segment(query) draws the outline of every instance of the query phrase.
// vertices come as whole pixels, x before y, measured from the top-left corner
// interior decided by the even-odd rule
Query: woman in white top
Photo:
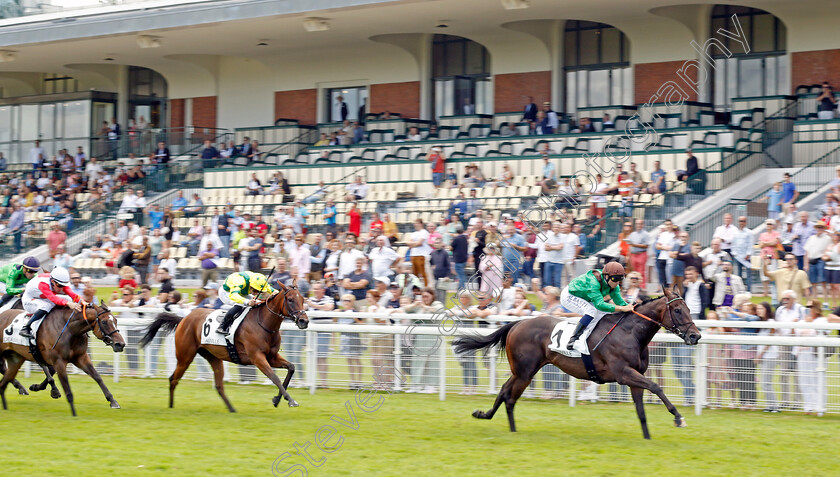
[[[829,303],[840,305],[840,232],[831,232],[832,243],[826,250],[822,258],[825,263],[825,276],[826,282],[830,288],[829,295]]]
[[[331,272],[335,275],[338,270],[338,261],[340,256],[340,252],[341,246],[339,240],[333,240],[328,243],[329,253],[325,261],[324,270],[325,275]]]
[[[797,379],[802,397],[804,414],[815,414],[819,411],[818,406],[819,389],[816,369],[817,363],[816,348],[805,346],[795,346],[793,352],[796,357],[797,373]],[[807,304],[808,311],[805,315],[803,321],[809,323],[829,324],[826,318],[822,317],[822,303],[818,300],[810,300]],[[805,337],[824,336],[826,331],[811,329],[798,328],[794,330],[797,337]]]
[[[591,194],[589,198],[589,202],[591,206],[591,215],[594,217],[601,218],[605,216],[607,204],[606,192],[609,187],[609,185],[604,182],[600,174],[596,174],[596,184],[591,189],[587,191]]]
[[[776,413],[780,412],[773,382],[774,373],[779,355],[779,350],[778,346],[759,345],[757,349],[756,359],[756,363],[759,367],[759,380],[766,404],[764,412]],[[770,304],[766,302],[762,302],[757,305],[757,315],[761,321],[774,322],[772,311]],[[763,328],[759,330],[758,335],[763,337],[767,337],[775,334],[775,330],[771,328]]]

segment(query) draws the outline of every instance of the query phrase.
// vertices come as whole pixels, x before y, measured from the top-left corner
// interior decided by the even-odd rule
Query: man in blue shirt
[[[16,204],[12,207],[14,211],[9,218],[8,227],[12,232],[14,237],[14,244],[16,252],[20,253],[22,248],[21,241],[25,215],[25,211],[21,206]]]
[[[768,211],[768,218],[773,219],[779,219],[783,202],[784,194],[782,190],[782,185],[780,182],[776,182],[771,190],[767,193]]]
[[[184,196],[182,190],[178,190],[176,199],[172,202],[171,207],[172,212],[177,214],[181,214],[184,212],[184,208],[188,205],[188,201]]]
[[[328,231],[335,232],[336,228],[336,223],[337,209],[333,200],[329,199],[323,213],[326,227]]]
[[[514,226],[510,225],[506,227],[503,238],[500,242],[502,249],[502,254],[504,274],[511,277],[513,285],[518,283],[520,272],[521,264],[523,260],[523,252],[528,248],[525,240],[516,230]]]
[[[156,204],[153,204],[148,214],[150,221],[150,226],[151,230],[155,230],[160,228],[162,220],[164,213],[160,209],[160,205]]]
[[[659,193],[665,192],[666,188],[665,175],[666,175],[665,171],[661,169],[660,161],[654,161],[654,170],[651,174],[651,183],[648,189],[648,193],[654,194]]]
[[[787,204],[788,203],[796,202],[799,196],[799,191],[797,191],[795,185],[791,181],[791,177],[789,173],[784,173],[784,181],[782,186],[783,194],[783,203]]]

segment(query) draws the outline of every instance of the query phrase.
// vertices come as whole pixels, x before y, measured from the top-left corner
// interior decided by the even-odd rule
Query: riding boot
[[[0,308],[1,308],[7,303],[13,299],[16,295],[8,294],[4,294],[0,300]]]
[[[578,323],[576,328],[567,345],[567,350],[573,350],[575,342],[579,339],[588,325],[592,320],[594,318],[588,315],[584,315]]]
[[[31,326],[34,322],[43,318],[48,314],[48,311],[40,309],[34,313],[28,322],[24,325],[19,333],[20,336],[31,339],[35,337],[32,335]]]
[[[219,334],[225,336],[229,335],[229,329],[231,325],[234,320],[244,308],[238,305],[235,305],[228,311],[223,319],[222,323],[216,331]]]

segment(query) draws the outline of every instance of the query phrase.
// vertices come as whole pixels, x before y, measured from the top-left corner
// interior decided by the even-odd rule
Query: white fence
[[[280,354],[297,366],[290,388],[308,388],[313,395],[319,387],[352,388],[376,381],[399,391],[435,394],[442,400],[450,393],[495,395],[510,373],[506,358],[495,349],[490,352],[456,356],[450,346],[453,335],[492,332],[500,323],[519,318],[504,316],[490,317],[488,327],[474,327],[474,320],[437,322],[441,315],[309,312],[310,327],[299,331],[292,322],[283,322]],[[651,365],[645,375],[659,383],[675,405],[692,405],[698,415],[704,407],[794,410],[816,413],[840,413],[840,363],[837,356],[840,339],[836,336],[762,336],[739,333],[714,334],[713,330],[723,328],[772,328],[778,330],[812,329],[824,334],[840,329],[840,324],[833,324],[715,321],[697,321],[704,335],[698,346],[688,347],[677,337],[664,331],[656,335],[649,348]],[[169,376],[175,367],[174,338],[158,336],[146,349],[138,349],[137,344],[143,329],[161,309],[114,308],[122,335],[128,343],[124,353],[114,353],[98,340],[91,338],[91,351],[94,362],[101,373],[111,375],[116,383],[123,376],[164,378]],[[577,380],[549,364],[537,374],[525,396],[547,399],[567,399],[572,407],[579,400],[631,401],[628,388],[613,383],[601,385]],[[226,380],[248,383],[270,384],[255,367],[225,363]],[[197,355],[184,379],[212,380],[211,370],[204,359]],[[388,318],[402,324],[334,324],[331,319],[337,316],[351,316],[368,320]],[[755,357],[757,349],[765,352],[762,360]],[[653,396],[647,394],[649,402],[660,402]],[[283,379],[286,373],[281,369],[278,373]]]

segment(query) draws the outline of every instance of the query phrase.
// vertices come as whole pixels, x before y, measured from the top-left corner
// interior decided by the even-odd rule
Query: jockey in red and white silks
[[[44,317],[56,306],[67,306],[77,312],[81,311],[81,298],[72,291],[69,286],[69,272],[63,268],[56,268],[49,274],[40,274],[28,282],[22,297],[23,306],[25,311],[34,315],[21,331],[19,335],[31,338],[31,324]]]

